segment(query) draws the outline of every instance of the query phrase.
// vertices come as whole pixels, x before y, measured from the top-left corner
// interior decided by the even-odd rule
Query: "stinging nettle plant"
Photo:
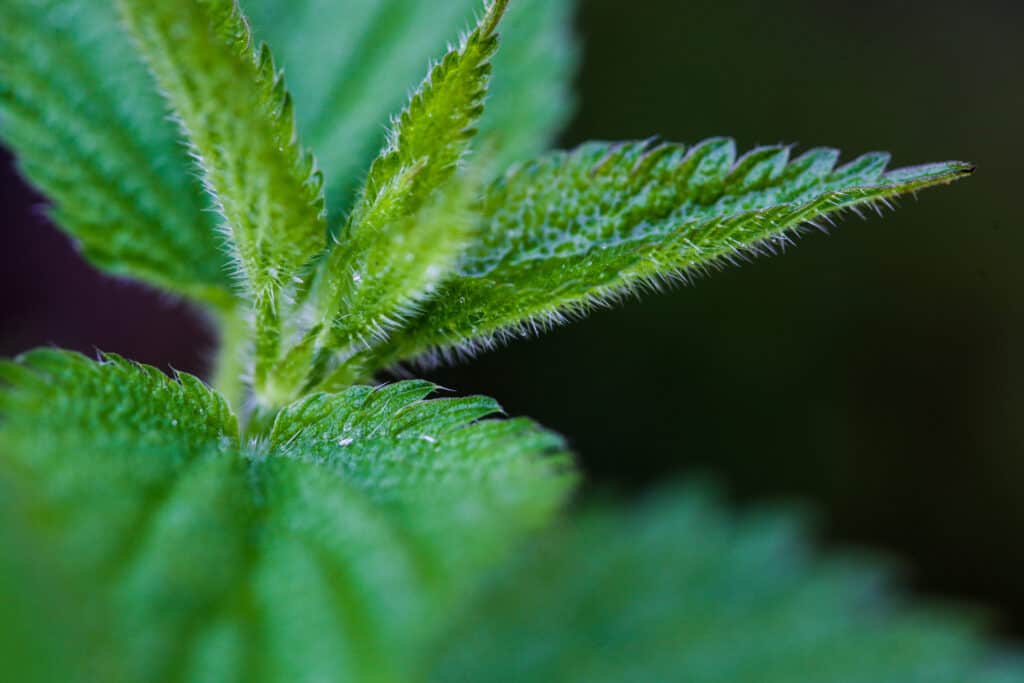
[[[208,313],[222,336],[212,387],[183,372],[172,377],[107,353],[94,360],[59,350],[36,350],[0,365],[0,664],[9,680],[164,681],[1023,681],[1024,670],[979,641],[971,622],[895,602],[875,569],[858,561],[814,559],[790,517],[768,512],[731,520],[699,485],[665,490],[628,513],[597,506],[562,515],[576,479],[562,439],[525,419],[494,419],[499,405],[484,397],[429,399],[437,387],[418,379],[373,386],[377,374],[400,363],[468,354],[584,313],[588,306],[786,242],[802,227],[963,177],[973,169],[957,161],[887,171],[888,155],[873,153],[839,165],[836,150],[760,147],[739,157],[731,139],[712,139],[690,146],[651,142],[589,143],[569,152],[544,152],[565,117],[575,52],[567,28],[570,0],[445,0],[245,0],[4,0],[0,15],[0,131],[28,177],[51,198],[51,215],[96,266],[179,295]],[[465,35],[422,74],[424,62],[475,17]]]

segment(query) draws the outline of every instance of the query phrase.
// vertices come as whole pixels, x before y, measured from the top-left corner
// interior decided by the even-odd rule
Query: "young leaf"
[[[482,0],[350,0],[342,3],[331,0],[244,0],[243,5],[254,26],[257,36],[267,40],[288,72],[290,89],[295,98],[299,126],[326,173],[331,214],[340,216],[351,204],[365,170],[385,141],[384,128],[389,116],[404,106],[408,87],[423,76],[423,64],[445,52],[445,45],[454,35],[454,28],[473,24],[472,16],[480,10]],[[499,169],[544,151],[571,112],[569,88],[575,65],[575,47],[568,29],[572,0],[516,0],[510,7],[502,28],[502,49],[495,58],[495,77],[490,89],[490,105],[480,120],[481,137]]]
[[[843,211],[888,204],[890,198],[959,179],[973,170],[967,163],[951,162],[887,171],[888,154],[870,153],[836,169],[837,151],[817,148],[790,162],[788,147],[759,147],[736,161],[733,141],[714,138],[687,149],[680,145],[590,143],[571,153],[555,153],[511,172],[491,188],[480,209],[485,223],[477,241],[464,255],[454,276],[446,281],[416,319],[394,335],[391,344],[353,359],[352,376],[431,349],[487,347],[503,336],[530,332],[584,312],[588,307],[630,291],[752,253],[771,251],[786,244],[795,230]]]
[[[99,267],[119,275],[132,277],[225,310],[233,305],[227,255],[221,250],[202,189],[194,177],[174,126],[166,120],[165,106],[121,27],[116,11],[107,3],[84,0],[4,0],[0,8],[0,127],[2,138],[17,155],[20,168],[52,201],[51,215],[57,224],[77,240],[86,258]]]
[[[896,603],[878,570],[861,561],[821,561],[811,556],[803,532],[786,516],[759,514],[738,521],[727,518],[705,495],[692,491],[663,493],[630,513],[592,511],[573,526],[553,534],[491,582],[456,628],[437,641],[442,652],[428,680],[447,683],[486,681],[490,683],[622,683],[638,681],[685,681],[689,683],[764,683],[844,681],[957,683],[964,681],[991,683],[1023,679],[1024,662],[995,654],[968,620]]]
[[[58,640],[42,643],[56,657],[87,652],[97,680],[158,681],[404,680],[423,654],[425,644],[476,583],[476,578],[558,508],[572,481],[561,440],[524,420],[485,420],[499,408],[485,398],[423,401],[436,387],[424,382],[406,382],[380,388],[357,387],[338,395],[318,394],[282,410],[268,435],[240,444],[234,418],[221,399],[187,374],[171,380],[156,370],[111,357],[97,364],[75,354],[47,351],[0,365],[0,486],[10,480],[17,495],[3,500],[0,532],[6,531],[16,513],[46,553],[14,552],[70,577],[59,589],[88,588],[63,605],[62,624],[88,623],[88,642]]]
[[[254,49],[250,28],[234,0],[141,1],[119,0],[122,14],[156,78],[182,124],[206,184],[224,218],[240,268],[255,300],[257,334],[255,380],[258,386],[269,364],[276,358],[282,288],[302,281],[303,268],[323,249],[327,237],[322,182],[313,156],[299,145],[292,100],[266,44]]]
[[[450,272],[459,253],[468,242],[476,225],[476,217],[470,209],[472,192],[479,187],[473,180],[462,179],[445,188],[426,206],[417,213],[399,218],[395,222],[372,234],[363,244],[368,247],[347,266],[351,270],[339,275],[346,279],[345,295],[339,308],[342,312],[329,327],[319,324],[313,326],[273,370],[260,398],[269,405],[279,405],[295,398],[305,388],[319,384],[335,365],[338,357],[344,358],[357,350],[368,348],[385,340],[390,331],[415,315],[418,305],[432,294],[445,273]]]
[[[449,197],[439,201],[438,196],[455,173],[476,131],[475,125],[482,111],[491,68],[490,61],[498,47],[497,29],[509,0],[491,1],[475,30],[433,67],[402,113],[395,119],[390,141],[371,166],[362,193],[336,242],[322,261],[308,304],[314,310],[306,315],[317,323],[312,332],[320,338],[313,341],[308,333],[283,362],[287,369],[304,367],[293,355],[320,357],[385,338],[387,331],[407,315],[451,267],[465,243],[471,223],[463,218],[466,188],[449,189]],[[256,392],[262,401],[272,405],[293,398],[296,387],[291,378],[275,376],[265,390]],[[424,211],[431,202],[441,205],[432,211]]]

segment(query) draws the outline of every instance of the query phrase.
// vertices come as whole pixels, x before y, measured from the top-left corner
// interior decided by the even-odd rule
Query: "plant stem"
[[[227,399],[237,414],[242,410],[246,393],[246,386],[243,380],[246,357],[246,346],[250,337],[249,325],[241,308],[225,309],[219,316],[219,344],[212,375],[212,385]]]

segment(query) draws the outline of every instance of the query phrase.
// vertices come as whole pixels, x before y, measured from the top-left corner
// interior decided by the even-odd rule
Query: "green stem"
[[[481,35],[488,36],[492,34],[496,31],[497,27],[507,10],[511,0],[494,0],[488,9],[485,21],[482,26]]]
[[[212,385],[226,398],[237,414],[241,411],[246,397],[246,386],[243,379],[246,359],[246,345],[250,338],[250,329],[240,306],[233,309],[227,309],[219,315],[219,323],[220,339],[212,376]]]

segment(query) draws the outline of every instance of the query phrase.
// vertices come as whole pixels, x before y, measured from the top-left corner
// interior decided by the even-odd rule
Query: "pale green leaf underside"
[[[455,40],[458,30],[470,28],[483,7],[481,0],[350,0],[342,3],[335,0],[243,0],[243,5],[259,37],[268,41],[288,73],[289,85],[294,96],[299,126],[325,172],[331,213],[337,215],[351,205],[368,166],[385,142],[385,123],[404,106],[410,88],[423,77],[425,64],[444,55],[446,44]],[[501,29],[502,46],[495,60],[495,73],[487,108],[480,122],[481,137],[499,168],[532,157],[546,149],[571,112],[569,87],[575,64],[575,47],[569,31],[571,0],[517,0],[512,3]]]
[[[266,46],[255,47],[245,18],[232,0],[118,0],[125,22],[187,135],[203,179],[224,218],[241,271],[254,294],[273,298],[283,283],[288,285],[325,245],[326,229],[322,182],[311,153],[307,153],[298,141],[291,98]]]
[[[560,439],[524,420],[480,420],[498,409],[488,398],[423,401],[436,387],[424,382],[406,382],[376,389],[359,386],[339,395],[315,395],[281,412],[268,439],[240,445],[235,419],[221,399],[188,374],[172,380],[155,370],[110,357],[100,364],[70,353],[43,351],[0,366],[5,388],[0,389],[0,485],[13,492],[1,507],[0,534],[19,524],[43,549],[18,547],[19,557],[38,556],[44,570],[62,577],[55,589],[72,593],[61,609],[62,630],[89,634],[81,641],[43,643],[52,658],[87,660],[75,668],[79,680],[168,681],[401,681],[423,654],[422,646],[474,584],[478,573],[502,556],[526,530],[544,521],[559,505],[572,481]],[[46,635],[58,634],[51,625],[28,623]]]
[[[352,361],[368,370],[436,348],[488,346],[500,335],[530,332],[584,311],[588,306],[633,289],[715,265],[722,260],[767,251],[787,242],[794,229],[849,209],[886,203],[892,197],[955,180],[971,172],[969,165],[951,162],[887,171],[888,155],[872,152],[838,168],[836,150],[814,149],[791,161],[789,147],[759,147],[737,160],[734,143],[728,139],[711,139],[689,148],[676,144],[618,143],[589,143],[572,152],[557,152],[513,170],[488,191],[480,207],[484,222],[477,242],[464,254],[457,269],[415,319],[393,335],[391,342]]]
[[[191,171],[187,155],[147,72],[121,29],[117,13],[109,3],[80,0],[4,0],[0,12],[0,135],[16,154],[24,174],[53,200],[51,214],[58,224],[78,241],[86,257],[101,268],[221,307],[229,305],[232,299],[228,260],[221,249],[206,197]]]
[[[254,355],[253,384],[259,389],[278,355],[284,290],[302,282],[307,267],[326,245],[327,227],[322,177],[312,153],[302,148],[296,127],[294,104],[266,43],[256,48],[248,23],[234,0],[118,0],[123,18],[186,134],[204,182],[224,220],[227,242],[254,303]]]
[[[549,538],[494,580],[455,629],[437,642],[442,651],[430,680],[439,683],[628,683],[663,681],[694,683],[1007,683],[1024,680],[1024,662],[991,652],[968,619],[899,604],[890,595],[883,575],[862,560],[824,561],[812,557],[802,532],[788,517],[764,513],[737,520],[727,518],[704,494],[692,489],[663,493],[628,513],[593,511]]]

